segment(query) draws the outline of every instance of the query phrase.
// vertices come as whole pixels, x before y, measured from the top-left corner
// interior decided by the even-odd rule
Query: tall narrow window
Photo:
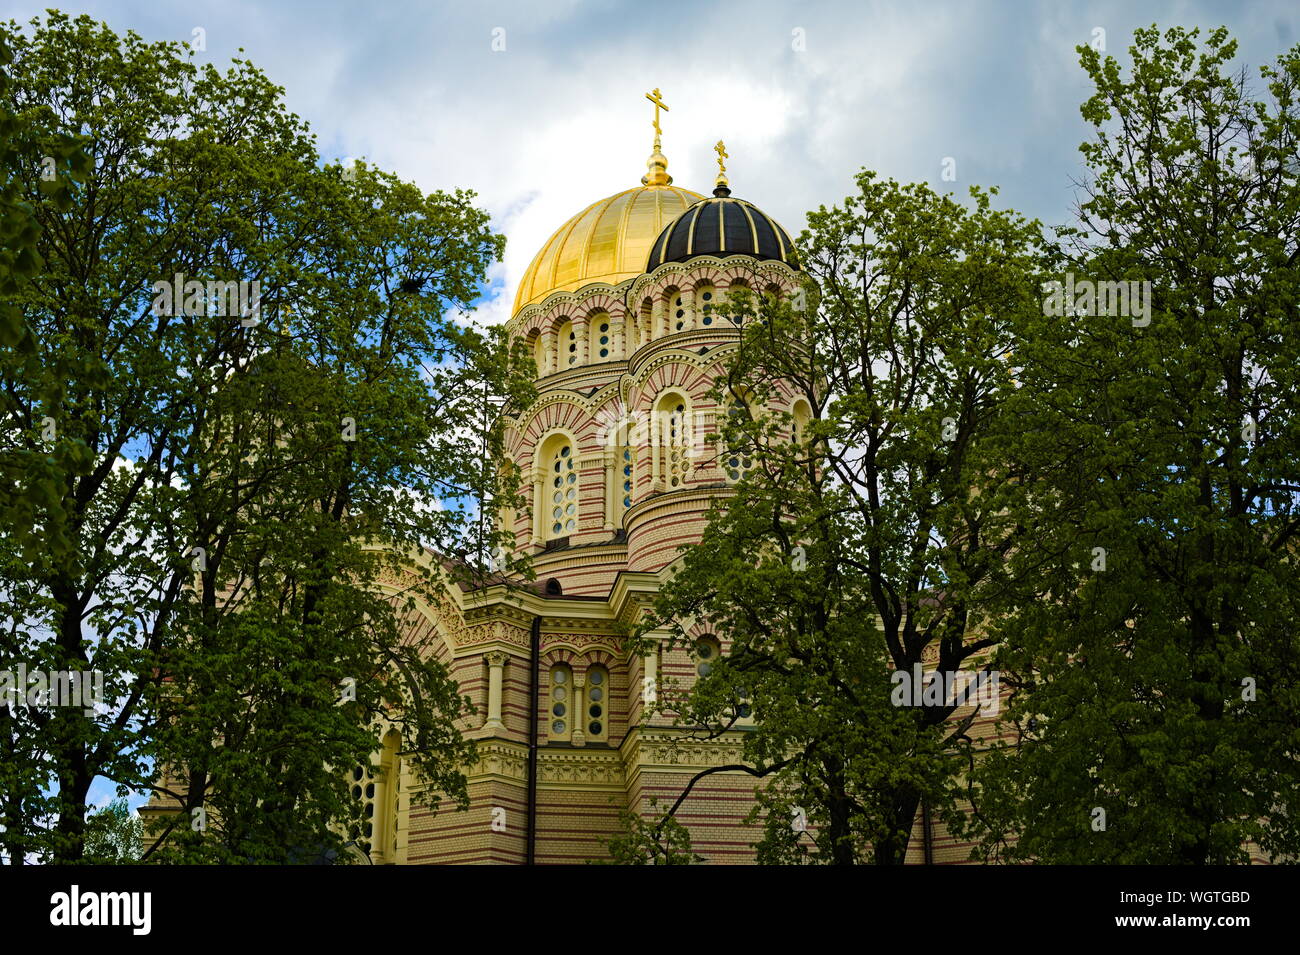
[[[564,536],[577,529],[578,479],[572,446],[567,443],[557,445],[551,456],[550,466],[551,488],[551,516],[549,538]]]
[[[734,483],[740,481],[753,466],[753,459],[749,452],[748,439],[742,434],[737,433],[729,442],[723,461],[728,480]],[[740,401],[732,401],[727,410],[734,430],[740,428],[745,422],[746,410]]]
[[[662,475],[665,486],[670,490],[685,487],[689,460],[689,435],[687,406],[683,397],[671,393],[659,400],[659,417],[662,460]]]
[[[700,305],[700,323],[704,326],[712,326],[714,322],[713,308],[717,290],[711,285],[702,285],[697,289],[696,298]]]
[[[791,437],[792,443],[798,444],[805,440],[808,423],[811,418],[811,413],[807,402],[801,399],[796,401],[792,409]]]
[[[609,676],[607,669],[600,666],[593,666],[587,670],[585,690],[586,694],[586,723],[585,730],[589,741],[606,741],[608,732]]]
[[[548,374],[548,370],[546,362],[545,337],[540,332],[535,330],[530,337],[531,348],[535,363],[537,376],[541,377]]]
[[[556,336],[557,346],[562,357],[562,367],[569,367],[577,364],[578,354],[578,347],[576,331],[572,322],[566,322],[560,326]]]
[[[362,822],[353,825],[349,832],[350,838],[366,855],[370,855],[373,843],[376,802],[375,768],[370,762],[353,767],[351,793],[354,799],[362,805]]]
[[[705,635],[696,641],[695,652],[696,671],[699,678],[707,677],[712,671],[721,656],[721,647],[716,638],[711,635]]]
[[[550,731],[547,738],[551,741],[570,741],[572,734],[572,724],[575,716],[569,713],[569,697],[571,682],[571,670],[566,664],[557,664],[550,669],[550,688],[548,700],[550,719]],[[580,719],[582,714],[576,714],[576,718]]]
[[[593,350],[601,360],[606,360],[610,357],[612,336],[610,321],[608,314],[600,314],[592,317],[589,327],[595,328],[595,339]]]
[[[618,489],[623,511],[627,510],[631,507],[634,495],[635,469],[635,448],[631,446],[625,446],[622,450],[621,456],[618,463],[620,468]]]

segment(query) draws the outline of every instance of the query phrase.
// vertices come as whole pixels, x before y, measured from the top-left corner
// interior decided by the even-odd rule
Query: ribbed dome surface
[[[691,191],[664,184],[652,184],[630,189],[594,203],[571,218],[545,243],[524,274],[515,300],[514,313],[558,290],[575,290],[593,282],[617,283],[641,275],[652,244],[666,225],[703,197]]]
[[[762,260],[778,260],[797,267],[792,241],[783,228],[759,209],[743,200],[717,194],[694,204],[665,228],[655,241],[646,268],[647,273],[666,262],[683,261],[701,255],[726,255],[743,254]]]

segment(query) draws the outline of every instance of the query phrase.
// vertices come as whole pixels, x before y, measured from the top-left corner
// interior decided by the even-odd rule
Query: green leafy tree
[[[15,54],[7,104],[39,156],[83,133],[89,169],[69,189],[67,202],[45,200],[38,161],[18,164],[14,186],[36,220],[41,269],[3,295],[30,332],[31,360],[5,359],[3,388],[11,421],[0,452],[19,464],[53,461],[36,423],[53,421],[53,441],[87,449],[83,460],[52,470],[53,493],[35,502],[35,533],[6,535],[0,547],[0,584],[11,607],[2,645],[5,666],[103,673],[106,699],[89,714],[81,707],[17,708],[3,742],[18,768],[6,793],[3,841],[7,857],[76,861],[85,857],[86,795],[96,776],[139,791],[155,784],[182,811],[149,840],[146,859],[273,862],[339,848],[360,808],[346,799],[342,775],[375,752],[382,728],[397,727],[421,777],[459,803],[465,796],[458,768],[471,756],[455,725],[467,708],[445,668],[400,634],[410,594],[382,600],[371,582],[426,547],[469,558],[493,544],[475,533],[476,508],[494,504],[495,477],[465,446],[493,450],[497,430],[480,397],[518,390],[517,366],[498,336],[480,335],[449,317],[465,309],[502,244],[468,192],[428,194],[369,167],[322,166],[309,131],[281,102],[282,91],[243,59],[224,71],[194,64],[182,43],[156,43],[53,12],[24,34],[11,22],[2,32]],[[38,543],[59,532],[71,543],[65,552]]]
[[[1007,713],[1010,741],[981,762],[974,776],[972,828],[984,858],[1069,863],[1230,863],[1246,861],[1251,839],[1276,859],[1300,852],[1297,645],[1300,462],[1300,108],[1300,47],[1260,71],[1263,95],[1257,99],[1244,72],[1232,69],[1236,45],[1221,28],[1199,41],[1197,30],[1137,30],[1128,68],[1083,46],[1080,61],[1097,89],[1081,111],[1096,133],[1081,149],[1088,168],[1077,226],[1061,230],[1062,282],[1075,291],[1061,302],[1059,286],[1045,290],[1044,316],[1025,315],[1017,333],[1021,385],[1009,405],[1005,455],[1023,463],[1030,493],[1015,517],[1033,529],[1033,544],[1012,554],[1013,611],[999,623],[999,666],[1016,690]],[[1131,282],[1126,310],[1112,292],[1094,302],[1088,282]]]
[[[974,189],[970,207],[918,185],[900,185],[864,171],[843,206],[813,212],[801,241],[807,303],[736,297],[727,306],[744,331],[715,396],[734,409],[721,428],[719,453],[753,462],[664,591],[651,627],[674,627],[681,636],[699,619],[730,641],[729,654],[676,705],[683,725],[716,737],[750,714],[755,727],[743,737],[744,771],[765,781],[756,815],[764,819],[758,857],[767,862],[902,863],[920,806],[950,816],[975,712],[955,695],[933,706],[896,706],[891,670],[979,671],[993,642],[982,633],[983,609],[1000,591],[1005,558],[1022,531],[1007,515],[1018,488],[1009,463],[990,453],[1010,380],[1010,311],[1038,307],[1032,282],[1039,256],[1037,224],[992,208],[989,194]],[[784,409],[802,400],[807,421]]]
[[[625,810],[618,815],[622,831],[606,843],[611,858],[598,864],[629,865],[689,865],[705,861],[691,850],[690,832],[670,812],[651,820]],[[651,799],[652,811],[657,800]]]
[[[120,798],[87,816],[84,851],[87,860],[102,864],[130,864],[139,860],[143,846],[143,822],[129,807],[126,798]]]

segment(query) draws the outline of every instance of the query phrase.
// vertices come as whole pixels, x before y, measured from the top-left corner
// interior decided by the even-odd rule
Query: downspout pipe
[[[538,725],[541,627],[542,615],[535,615],[532,622],[530,636],[530,704],[527,783],[527,818],[526,865],[535,865],[537,816],[537,778],[539,729]]]

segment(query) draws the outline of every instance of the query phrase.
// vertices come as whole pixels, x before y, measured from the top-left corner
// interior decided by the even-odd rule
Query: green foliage
[[[1082,108],[1096,135],[1081,148],[1090,172],[1078,226],[1061,230],[1059,277],[1148,281],[1152,291],[1148,325],[1141,318],[1079,311],[1060,317],[1027,314],[1017,331],[1021,386],[1008,405],[1005,455],[1023,463],[1030,493],[1015,517],[1033,528],[1033,545],[1011,555],[1016,594],[997,631],[1003,639],[997,662],[1016,692],[1007,714],[1010,739],[978,767],[973,824],[983,858],[1064,863],[1230,863],[1246,861],[1248,839],[1276,858],[1296,857],[1300,729],[1295,621],[1300,610],[1300,577],[1296,566],[1300,472],[1300,154],[1300,46],[1260,71],[1267,96],[1255,101],[1244,74],[1231,71],[1236,46],[1220,28],[1198,43],[1196,30],[1137,31],[1128,69],[1081,46],[1081,61],[1097,90]]]
[[[737,295],[725,307],[745,331],[714,396],[734,408],[722,427],[720,455],[748,457],[754,464],[713,516],[700,544],[686,553],[647,628],[673,627],[681,643],[697,619],[731,642],[728,655],[688,695],[671,698],[681,723],[709,736],[727,731],[750,707],[755,726],[743,736],[746,765],[770,784],[754,815],[765,820],[758,853],[764,860],[894,864],[904,860],[917,807],[923,802],[951,816],[972,714],[950,722],[955,706],[899,707],[892,702],[891,668],[910,673],[929,647],[937,651],[937,670],[978,669],[991,643],[980,635],[981,609],[1003,585],[1004,557],[1021,530],[1004,517],[1017,490],[1006,464],[989,453],[1003,400],[1010,389],[1008,312],[1035,306],[1030,278],[1037,264],[1037,225],[991,208],[989,196],[974,190],[969,208],[919,185],[901,186],[863,171],[844,206],[811,213],[800,251],[808,277],[805,305]],[[809,418],[792,441],[795,401],[803,401]],[[798,807],[807,831],[792,836],[790,814]]]
[[[86,859],[97,864],[129,864],[139,861],[143,846],[143,825],[139,817],[129,808],[126,798],[120,798],[87,816],[84,849]]]
[[[103,671],[108,705],[92,717],[68,707],[5,711],[4,851],[69,862],[84,858],[86,793],[96,775],[137,790],[159,785],[182,809],[146,860],[267,862],[336,850],[361,811],[342,781],[392,727],[400,733],[417,781],[457,806],[466,801],[462,769],[473,757],[456,724],[469,710],[448,671],[403,624],[417,595],[431,599],[445,574],[464,573],[497,542],[478,518],[514,493],[488,466],[501,441],[489,396],[521,393],[520,366],[499,333],[480,333],[457,322],[503,244],[467,191],[426,193],[379,170],[322,165],[309,129],[281,103],[282,91],[250,63],[236,59],[226,71],[192,62],[187,46],[119,35],[89,19],[52,13],[24,34],[12,23],[2,31],[15,54],[9,103],[36,156],[77,132],[91,161],[64,203],[47,198],[34,161],[16,166],[14,184],[41,229],[34,248],[44,265],[2,296],[30,330],[31,360],[4,353],[5,461],[57,461],[51,493],[26,498],[37,533],[6,535],[0,549],[0,583],[14,605],[2,646],[4,666]],[[206,282],[248,282],[240,307],[222,306]],[[420,556],[429,549],[458,558],[446,569]],[[41,442],[41,419],[53,421],[53,453]],[[398,576],[397,593],[380,594],[373,582]],[[60,532],[71,542],[66,552],[40,543]],[[28,487],[34,466],[14,478]]]
[[[689,831],[671,815],[663,815],[652,822],[635,813],[624,810],[618,815],[622,832],[605,843],[611,859],[596,864],[629,865],[689,865],[705,861],[692,851]],[[650,802],[652,810],[657,802],[652,798]]]

